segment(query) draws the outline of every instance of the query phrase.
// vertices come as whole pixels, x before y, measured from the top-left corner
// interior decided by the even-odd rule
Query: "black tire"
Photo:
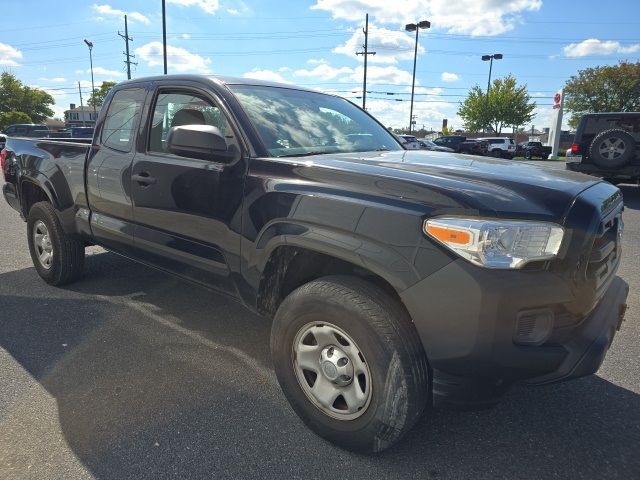
[[[50,284],[57,286],[69,283],[80,277],[84,268],[85,248],[84,243],[68,236],[63,230],[53,206],[48,202],[38,202],[32,206],[28,214],[27,233],[29,248],[33,263],[40,277]],[[38,248],[35,243],[34,228],[41,221],[46,228],[52,251],[50,265],[47,269],[40,260]]]
[[[303,285],[288,296],[279,307],[273,323],[271,335],[271,348],[275,371],[282,389],[292,407],[306,425],[318,435],[348,450],[368,453],[381,451],[393,445],[407,433],[419,418],[429,402],[429,373],[427,359],[414,326],[403,307],[380,288],[358,278],[337,276],[322,278]],[[349,336],[361,351],[371,375],[371,390],[369,403],[356,419],[337,419],[330,416],[314,404],[299,382],[295,372],[294,357],[294,341],[310,322],[336,326]]]
[[[531,160],[533,158],[532,153],[530,150],[527,150],[525,153],[525,158],[529,160]]]
[[[625,166],[633,157],[635,153],[635,141],[632,135],[625,131],[620,129],[611,129],[601,132],[594,137],[589,149],[589,155],[593,163],[602,168],[609,169],[616,169]],[[607,151],[607,146],[610,146],[611,151]]]

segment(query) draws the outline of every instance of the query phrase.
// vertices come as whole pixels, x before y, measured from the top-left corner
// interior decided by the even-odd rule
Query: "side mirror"
[[[173,127],[168,131],[167,144],[168,151],[176,155],[190,158],[194,158],[206,160],[214,160],[218,157],[227,157],[228,146],[225,138],[218,128],[210,125],[185,125]]]

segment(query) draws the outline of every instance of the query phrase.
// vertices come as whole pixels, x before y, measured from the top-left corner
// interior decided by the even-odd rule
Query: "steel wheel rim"
[[[35,222],[33,230],[33,240],[37,259],[41,266],[46,269],[50,269],[52,265],[53,255],[53,248],[50,236],[47,228],[43,221],[39,220]]]
[[[332,418],[345,421],[357,419],[367,411],[372,395],[371,373],[363,353],[349,335],[337,326],[326,322],[311,322],[302,327],[295,336],[292,351],[292,358],[295,375],[302,390],[315,407]]]
[[[602,157],[610,160],[619,158],[625,151],[625,144],[623,140],[615,137],[604,139],[599,146],[599,152]]]

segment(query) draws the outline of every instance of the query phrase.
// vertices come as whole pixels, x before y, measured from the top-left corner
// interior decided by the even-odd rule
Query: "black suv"
[[[583,115],[579,123],[571,150],[572,155],[568,155],[566,159],[566,166],[568,170],[583,172],[604,178],[613,183],[618,183],[632,181],[640,181],[640,112],[618,113],[596,113]]]
[[[48,137],[50,132],[46,125],[30,124],[16,124],[8,126],[4,131],[4,134],[9,137],[24,137],[39,138]]]

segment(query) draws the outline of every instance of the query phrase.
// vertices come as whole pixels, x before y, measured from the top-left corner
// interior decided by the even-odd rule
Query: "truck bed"
[[[87,206],[84,184],[84,176],[85,160],[92,139],[53,139],[13,138],[9,137],[6,146],[8,153],[4,169],[6,182],[3,188],[4,195],[10,205],[24,215],[28,213],[23,211],[24,203],[19,200],[28,192],[30,180],[37,185],[42,185],[53,204],[61,211],[71,209],[75,206]],[[22,171],[18,182],[18,164]],[[13,152],[19,152],[19,158],[14,157]]]

